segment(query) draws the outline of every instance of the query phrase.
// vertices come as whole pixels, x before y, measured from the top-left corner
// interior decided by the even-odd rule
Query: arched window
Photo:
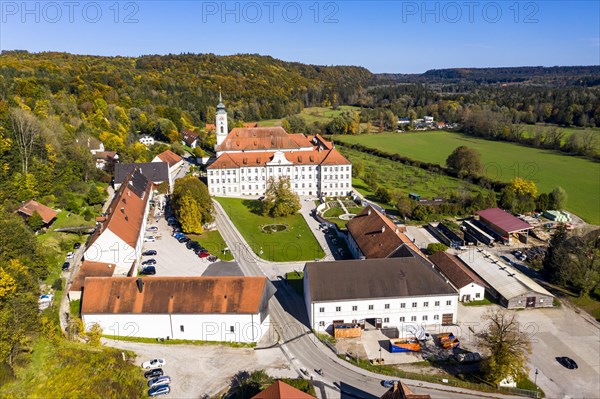
[[[219,127],[221,128],[221,133],[224,133],[224,126]]]

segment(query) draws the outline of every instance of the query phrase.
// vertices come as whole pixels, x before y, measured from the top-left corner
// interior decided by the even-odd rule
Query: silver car
[[[148,381],[148,387],[152,388],[156,386],[170,384],[171,380],[169,376],[161,376],[152,379]]]

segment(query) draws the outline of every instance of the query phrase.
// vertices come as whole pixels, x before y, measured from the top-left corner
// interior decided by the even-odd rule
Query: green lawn
[[[265,217],[259,214],[260,202],[256,200],[250,200],[234,198],[222,198],[215,198],[221,204],[236,227],[257,255],[266,260],[279,262],[294,261],[306,261],[324,257],[323,251],[301,214],[280,218]],[[288,226],[285,231],[270,234],[262,232],[262,227],[271,224],[280,224]]]
[[[578,157],[559,154],[555,151],[538,149],[511,143],[493,141],[476,138],[458,133],[437,131],[435,132],[400,133],[387,133],[375,135],[351,136],[336,136],[334,140],[349,143],[357,143],[389,152],[400,154],[414,159],[443,165],[448,155],[457,147],[463,145],[476,149],[481,153],[485,175],[489,178],[508,181],[517,176],[532,180],[536,183],[540,192],[548,192],[557,186],[561,186],[568,192],[567,210],[571,211],[593,224],[600,224],[600,212],[598,212],[598,198],[600,198],[600,164]],[[420,188],[414,188],[418,193]]]
[[[214,230],[210,231],[206,231],[200,235],[194,234],[188,234],[188,237],[198,242],[212,254],[216,256],[223,261],[232,261],[234,258],[230,251],[224,252],[224,250],[227,246],[221,235],[218,230]]]

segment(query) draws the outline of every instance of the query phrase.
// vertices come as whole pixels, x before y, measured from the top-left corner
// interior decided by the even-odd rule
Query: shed
[[[499,208],[491,208],[482,211],[478,211],[477,214],[480,218],[480,222],[485,225],[498,234],[506,241],[510,241],[510,235],[512,234],[523,233],[525,237],[525,241],[527,241],[527,235],[529,230],[534,228],[528,223],[522,220]]]

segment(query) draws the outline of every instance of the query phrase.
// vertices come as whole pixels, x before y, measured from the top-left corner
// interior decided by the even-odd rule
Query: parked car
[[[381,383],[382,386],[386,388],[392,388],[394,384],[397,381],[391,380],[382,380]]]
[[[174,233],[173,236],[174,238],[178,239],[185,236],[185,234],[181,232],[177,232],[179,233]]]
[[[62,270],[64,271],[68,271],[70,266],[70,263],[68,262],[64,262],[62,266]]]
[[[208,261],[212,262],[216,262],[218,258],[214,255],[211,255],[208,257]]]
[[[166,361],[163,359],[152,359],[142,363],[142,368],[148,369],[155,368],[161,368],[166,365]]]
[[[77,242],[75,244],[74,242],[73,248],[75,249],[79,249],[81,247],[81,243]]]
[[[206,249],[200,246],[193,248],[193,252],[197,255],[201,252],[206,250]]]
[[[144,238],[144,242],[155,242],[155,240],[156,240],[154,236],[147,236],[145,237]]]
[[[73,258],[74,256],[74,252],[68,252],[66,256],[67,259]]]
[[[148,387],[153,387],[163,385],[168,385],[171,381],[171,380],[169,376],[163,376],[165,375],[148,380]]]
[[[187,243],[190,239],[191,238],[187,237],[185,235],[179,238],[178,239],[179,242],[182,243]]]
[[[156,270],[155,266],[145,266],[139,273],[139,275],[154,275],[156,274]]]
[[[144,375],[144,377],[148,379],[151,378],[155,378],[164,375],[164,371],[160,368],[156,368],[145,372]]]
[[[165,395],[170,393],[170,389],[169,385],[159,385],[148,390],[148,394],[150,397],[154,397],[162,395]]]
[[[198,253],[198,257],[201,258],[206,258],[210,256],[210,253],[206,251],[201,251]]]
[[[576,362],[572,359],[568,357],[556,357],[556,359],[560,364],[569,369],[578,369],[578,366]]]
[[[156,260],[152,258],[153,259],[149,259],[142,262],[141,264],[145,266],[146,265],[156,265],[157,261]]]
[[[146,228],[146,231],[156,232],[158,231],[158,227],[156,226],[150,226]]]
[[[142,256],[152,256],[157,255],[157,251],[155,250],[148,250],[144,252],[143,251]]]

